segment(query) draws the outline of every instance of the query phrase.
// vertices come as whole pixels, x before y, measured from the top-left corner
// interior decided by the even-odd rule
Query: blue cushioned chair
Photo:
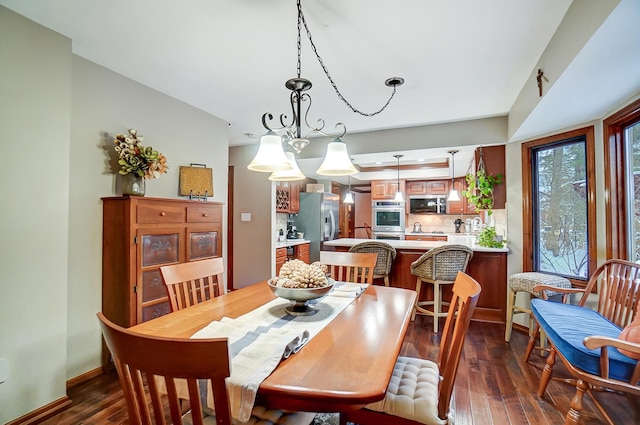
[[[621,330],[631,322],[640,302],[640,265],[622,260],[608,260],[595,271],[584,289],[548,287],[541,285],[535,286],[534,291],[551,290],[567,294],[582,293],[580,301],[575,305],[553,302],[543,299],[532,299],[531,310],[536,323],[524,357],[528,361],[540,331],[545,331],[550,345],[550,352],[545,365],[538,390],[538,396],[543,397],[553,372],[556,356],[560,358],[575,379],[566,380],[575,385],[577,392],[570,404],[570,408],[565,418],[565,424],[578,424],[582,405],[582,399],[585,392],[591,395],[592,390],[603,388],[622,392],[640,397],[640,366],[639,362],[619,352],[618,347],[640,355],[640,344],[631,343],[618,339]],[[588,297],[596,287],[598,295],[597,311],[584,306]],[[601,413],[611,424],[612,421],[597,400],[591,397]]]

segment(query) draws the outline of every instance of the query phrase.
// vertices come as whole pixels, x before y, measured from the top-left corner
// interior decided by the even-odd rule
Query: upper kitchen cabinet
[[[300,183],[295,181],[291,182],[278,181],[276,184],[276,212],[283,213],[298,213],[300,205],[299,203]]]
[[[383,200],[394,199],[395,195],[398,190],[398,180],[371,180],[371,200]],[[405,181],[400,179],[400,190],[405,197]]]
[[[447,195],[449,190],[449,180],[421,180],[419,181],[408,181],[406,184],[406,192],[408,196],[415,195]]]
[[[494,200],[493,209],[504,209],[506,205],[506,190],[505,157],[505,145],[495,145],[493,146],[487,146],[476,148],[475,157],[475,163],[479,167],[481,158],[487,174],[496,175],[500,174],[503,176],[502,183],[494,187]]]

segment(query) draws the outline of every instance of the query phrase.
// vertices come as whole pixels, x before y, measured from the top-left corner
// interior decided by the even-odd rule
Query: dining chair
[[[396,250],[390,244],[379,241],[369,241],[365,242],[359,243],[350,248],[348,252],[365,253],[377,253],[377,261],[374,270],[373,279],[382,278],[386,286],[389,286],[389,276],[393,261],[396,257]]]
[[[378,255],[374,253],[359,253],[331,251],[320,251],[320,263],[325,264],[331,277],[338,281],[373,284],[373,279],[374,271]]]
[[[223,281],[224,265],[222,257],[176,264],[160,267],[160,271],[168,294],[172,311],[176,311],[188,307],[217,296],[223,293]]]
[[[463,272],[459,272],[455,279],[451,301],[442,334],[436,363],[425,359],[400,356],[396,362],[384,399],[366,406],[362,409],[340,414],[340,424],[345,425],[349,422],[362,425],[394,424],[403,425],[415,425],[419,424],[438,425],[446,424],[449,419],[449,407],[466,333],[480,294],[481,288],[477,281]]]
[[[100,312],[97,314],[106,344],[112,354],[124,395],[130,423],[134,425],[160,424],[171,423],[175,425],[232,425],[231,412],[225,379],[230,376],[230,362],[227,338],[200,339],[153,337],[135,333],[113,323]],[[253,408],[251,419],[245,424],[266,423],[286,425],[309,425],[316,414],[308,412],[286,412],[257,406]],[[176,389],[176,382],[179,379],[187,382],[190,411],[183,412],[181,401]],[[207,398],[202,383],[210,380],[213,396],[214,409],[202,405],[202,400]],[[166,386],[166,391],[160,389]]]
[[[411,274],[417,277],[416,290],[417,297],[412,319],[415,320],[416,313],[422,313],[433,317],[434,333],[438,333],[439,329],[438,323],[440,317],[447,317],[447,312],[442,310],[443,305],[448,305],[448,303],[442,301],[442,285],[448,285],[453,284],[458,272],[465,272],[468,264],[473,255],[472,249],[465,245],[457,244],[447,244],[428,251],[422,255],[410,265]],[[433,285],[433,301],[420,301],[420,296],[423,283],[425,283]],[[431,310],[424,307],[433,306]]]

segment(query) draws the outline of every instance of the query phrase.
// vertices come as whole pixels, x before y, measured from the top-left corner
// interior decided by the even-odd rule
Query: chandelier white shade
[[[281,136],[277,135],[273,131],[269,130],[266,134],[261,137],[257,154],[252,161],[247,167],[250,170],[260,172],[270,172],[292,170],[292,164],[286,156],[283,148]]]
[[[305,178],[305,176],[299,168],[295,159],[295,156],[293,152],[286,152],[285,154],[291,165],[293,169],[289,170],[279,171],[275,171],[269,176],[269,180],[276,181],[294,181],[301,180]]]
[[[347,150],[346,144],[340,139],[336,138],[334,141],[329,143],[327,147],[327,151],[323,162],[316,172],[320,175],[335,176],[340,176],[356,174],[358,171],[352,163]]]

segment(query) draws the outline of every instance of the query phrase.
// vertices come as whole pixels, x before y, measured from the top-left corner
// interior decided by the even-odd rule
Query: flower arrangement
[[[165,156],[149,146],[146,147],[142,145],[143,139],[143,135],[138,135],[136,129],[130,129],[128,135],[124,135],[120,134],[116,135],[114,140],[115,150],[119,156],[118,164],[120,165],[120,169],[119,174],[124,175],[131,173],[135,174],[147,180],[157,178],[162,174],[166,173],[168,168]]]

